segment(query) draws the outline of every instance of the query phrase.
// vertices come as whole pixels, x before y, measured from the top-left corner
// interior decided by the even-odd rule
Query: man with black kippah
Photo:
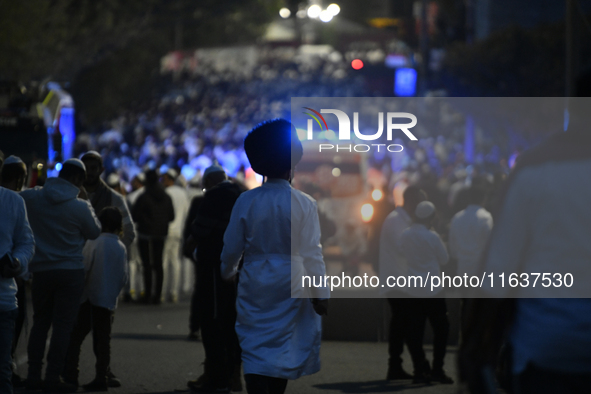
[[[191,225],[191,236],[195,241],[196,249],[196,295],[195,299],[200,322],[204,348],[206,357],[204,378],[189,382],[188,386],[195,392],[216,392],[241,389],[240,378],[240,350],[234,327],[236,320],[236,284],[223,281],[220,268],[220,256],[224,247],[223,238],[234,204],[242,192],[238,185],[228,180],[225,171],[220,166],[210,166],[204,172],[203,185],[206,190],[203,200],[198,209],[194,220]]]
[[[158,174],[155,170],[146,171],[145,192],[139,196],[132,210],[133,219],[137,223],[138,237],[138,245],[143,267],[145,294],[141,301],[147,303],[160,304],[163,284],[163,257],[164,243],[168,233],[170,222],[174,220],[175,215],[172,200],[160,184]],[[155,273],[155,283],[152,281]]]
[[[292,272],[324,277],[325,269],[320,242],[320,228],[316,203],[311,197],[291,187],[292,171],[303,155],[302,146],[290,122],[282,119],[277,119],[257,125],[247,136],[244,144],[246,153],[254,171],[268,178],[262,186],[241,194],[235,204],[224,238],[224,248],[222,254],[222,277],[232,279],[239,273],[236,330],[240,342],[246,385],[249,394],[281,394],[286,390],[287,380],[318,372],[320,368],[319,352],[321,337],[321,315],[326,314],[329,292],[327,288],[311,288],[309,295],[303,288],[295,289],[298,293],[292,298]],[[239,262],[244,255],[242,267]]]

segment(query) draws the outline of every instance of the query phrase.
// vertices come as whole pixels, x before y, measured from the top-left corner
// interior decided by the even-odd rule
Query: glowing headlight
[[[373,190],[373,191],[371,195],[373,200],[376,201],[380,201],[383,197],[383,193],[381,190],[377,189]]]
[[[372,205],[368,203],[365,203],[361,208],[361,212],[362,220],[367,223],[367,222],[371,221],[372,218],[374,213],[374,209]]]

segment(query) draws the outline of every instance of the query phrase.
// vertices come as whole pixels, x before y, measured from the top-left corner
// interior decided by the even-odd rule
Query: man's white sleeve
[[[300,241],[299,250],[299,254],[303,259],[303,263],[306,275],[313,277],[318,277],[323,278],[326,274],[326,270],[322,252],[322,248],[320,242],[320,227],[317,207],[316,203],[312,203],[303,223],[303,227],[299,236]],[[313,298],[317,298],[326,299],[330,297],[330,292],[328,287],[312,287],[311,289]]]

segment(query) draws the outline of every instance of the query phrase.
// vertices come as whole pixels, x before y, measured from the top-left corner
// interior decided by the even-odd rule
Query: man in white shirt
[[[457,275],[463,276],[465,273],[469,276],[475,275],[478,271],[478,264],[488,241],[493,225],[493,219],[491,214],[487,210],[483,208],[486,198],[486,190],[479,185],[473,185],[469,190],[470,205],[465,209],[459,212],[452,218],[449,235],[449,247],[450,257],[457,261]]]
[[[387,216],[383,224],[380,238],[379,251],[379,271],[381,283],[386,283],[389,276],[406,275],[407,263],[398,246],[400,235],[411,226],[415,209],[418,204],[427,199],[426,193],[416,186],[409,186],[404,190],[403,197],[404,205],[398,207]],[[412,379],[412,376],[402,369],[402,358],[404,339],[404,304],[406,300],[402,292],[385,286],[381,291],[388,297],[388,301],[391,311],[391,317],[389,337],[389,366],[386,380]]]
[[[448,246],[451,259],[455,260],[457,264],[457,275],[462,276],[466,275],[471,276],[475,275],[479,276],[480,260],[488,242],[493,226],[493,219],[491,214],[483,207],[486,200],[486,191],[483,187],[473,184],[467,191],[469,200],[469,204],[467,208],[459,212],[453,217],[450,225],[449,242]],[[467,312],[465,309],[468,302],[463,298],[461,306],[461,333],[465,333]]]
[[[145,290],[143,289],[142,272],[142,263],[138,246],[138,237],[135,237],[128,249],[129,271],[129,280],[124,291],[124,301],[130,301],[134,299],[139,299],[141,294]],[[138,198],[144,191],[145,174],[141,172],[134,176],[131,182],[132,191],[126,195],[126,201],[130,211],[132,210],[134,205]],[[135,222],[133,222],[135,231],[137,232],[137,226]]]
[[[239,274],[236,308],[237,312],[236,330],[242,350],[243,369],[248,393],[265,393],[284,394],[288,381],[320,371],[321,315],[327,313],[329,289],[325,287],[309,289],[292,285],[292,275],[306,275],[322,277],[326,274],[320,242],[320,227],[316,202],[309,196],[291,187],[292,170],[302,157],[303,149],[291,124],[284,119],[276,119],[257,125],[245,139],[245,150],[254,171],[268,178],[262,186],[241,194],[233,208],[229,224],[224,235],[224,246],[221,258],[222,277],[229,279]],[[293,297],[292,291],[300,295],[314,298]]]
[[[449,330],[449,322],[447,316],[447,306],[444,298],[432,297],[437,294],[426,288],[410,286],[410,278],[407,291],[412,297],[405,303],[408,322],[405,326],[405,332],[406,342],[413,361],[414,372],[413,383],[426,383],[432,380],[447,384],[453,383],[452,379],[445,374],[443,367]],[[423,281],[427,280],[428,275],[435,276],[440,275],[441,267],[448,263],[448,254],[445,247],[438,234],[434,232],[430,228],[436,216],[435,206],[429,201],[423,201],[417,205],[415,212],[415,222],[400,235],[399,247],[408,264],[407,276],[421,277]],[[427,362],[423,348],[423,337],[426,319],[428,319],[433,329],[433,358],[432,371]]]
[[[162,177],[162,182],[166,192],[171,198],[173,203],[175,218],[169,225],[168,235],[165,242],[163,262],[164,270],[164,287],[162,297],[166,297],[167,292],[170,295],[172,302],[177,302],[180,286],[181,264],[181,243],[186,217],[188,213],[189,205],[188,195],[186,190],[175,184],[178,174],[174,169],[169,169]],[[169,273],[172,273],[172,280],[169,279]]]

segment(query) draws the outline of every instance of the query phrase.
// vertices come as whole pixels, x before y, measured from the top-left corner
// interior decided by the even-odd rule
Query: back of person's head
[[[477,184],[473,184],[469,189],[468,194],[469,204],[479,205],[483,206],[485,204],[487,196],[487,192],[486,188],[482,185]]]
[[[81,160],[77,159],[67,159],[64,163],[59,173],[59,178],[66,180],[78,187],[80,187],[83,183],[86,178],[86,169],[84,164]]]
[[[436,215],[436,209],[433,203],[429,201],[422,201],[417,205],[414,213],[415,218],[415,222],[421,224],[425,225],[429,227],[433,221]]]
[[[99,221],[101,222],[102,228],[102,232],[109,233],[113,233],[118,234],[122,229],[123,224],[122,221],[123,219],[121,211],[115,207],[106,207],[101,210],[98,216]]]
[[[415,210],[418,204],[423,201],[427,200],[428,197],[424,190],[415,185],[411,185],[406,188],[403,193],[403,203],[406,210],[412,214]]]
[[[213,165],[205,169],[203,176],[203,181],[202,179],[203,186],[206,190],[211,188],[228,179],[225,170],[221,167],[217,165]]]
[[[148,187],[153,187],[157,185],[159,180],[159,176],[157,171],[155,170],[148,170],[145,174],[145,185]]]
[[[20,158],[13,156],[9,156],[6,160],[4,164],[1,169],[1,176],[0,174],[1,183],[3,186],[11,188],[15,191],[19,191],[22,189],[27,173],[27,169],[25,164]]]
[[[102,168],[103,162],[102,155],[96,151],[92,150],[83,154],[80,158],[80,160],[84,162],[94,160],[96,160]]]
[[[303,147],[297,136],[295,129],[290,122],[284,119],[274,119],[259,124],[249,132],[244,141],[244,149],[253,170],[257,173],[270,178],[280,178],[297,164],[301,159],[303,155]]]

